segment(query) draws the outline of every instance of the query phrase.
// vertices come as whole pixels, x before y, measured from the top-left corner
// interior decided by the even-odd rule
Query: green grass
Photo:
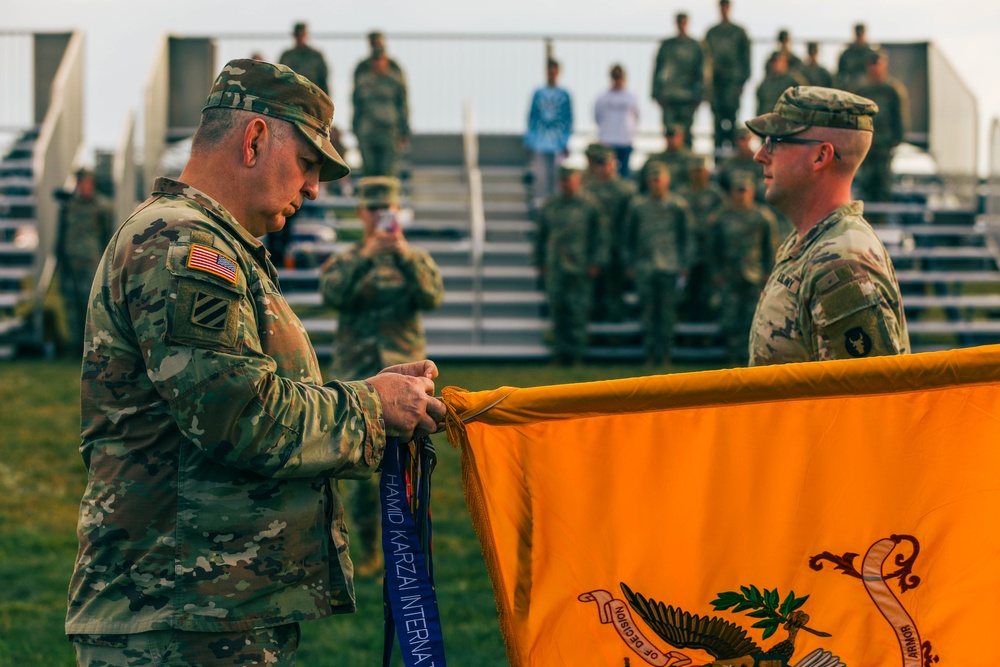
[[[0,666],[47,667],[73,664],[73,652],[63,633],[68,580],[76,552],[75,527],[79,500],[87,480],[79,452],[79,363],[71,362],[16,361],[0,363],[0,404],[4,415],[0,432]],[[507,665],[491,587],[462,494],[458,453],[439,435],[434,439],[440,460],[434,479],[433,504],[436,580],[446,648],[451,664],[487,667]],[[381,585],[373,577],[357,580],[358,613],[304,624],[298,664],[307,667],[380,664],[382,637]],[[598,365],[566,369],[543,364],[443,364],[437,387],[455,385],[474,391],[505,385],[526,387],[643,375],[642,367],[630,365]],[[689,367],[665,370],[697,370]]]

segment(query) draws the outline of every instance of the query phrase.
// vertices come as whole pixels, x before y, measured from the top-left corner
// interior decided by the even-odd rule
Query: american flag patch
[[[187,267],[208,272],[223,278],[234,284],[237,284],[238,266],[234,260],[207,247],[193,243],[191,247]]]

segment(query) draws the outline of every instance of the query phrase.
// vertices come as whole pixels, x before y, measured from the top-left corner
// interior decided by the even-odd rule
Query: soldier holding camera
[[[441,273],[428,252],[408,245],[399,223],[400,182],[395,177],[365,177],[358,181],[358,215],[363,224],[364,238],[359,244],[330,258],[321,269],[320,288],[324,303],[338,311],[339,321],[334,347],[332,376],[341,379],[360,379],[369,377],[385,366],[422,359],[426,354],[421,312],[441,306],[444,292]],[[357,569],[358,575],[370,575],[380,570],[381,562],[377,539],[379,510],[377,483],[366,480],[355,483],[348,506],[362,553]]]

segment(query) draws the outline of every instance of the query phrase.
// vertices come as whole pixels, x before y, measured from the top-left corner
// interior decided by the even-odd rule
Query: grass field
[[[0,432],[0,667],[54,667],[73,664],[73,652],[63,633],[67,585],[76,551],[75,527],[79,500],[87,480],[79,452],[79,363],[71,362],[14,361],[0,363],[0,404],[3,416]],[[466,507],[460,483],[459,454],[439,435],[434,439],[440,460],[434,479],[433,503],[435,571],[446,649],[451,664],[487,667],[507,665],[490,584]],[[304,624],[298,664],[306,667],[381,665],[382,621],[381,586],[373,577],[357,580],[358,613]],[[627,365],[601,365],[564,369],[539,363],[518,365],[482,364],[442,364],[438,386],[454,385],[475,391],[500,386],[534,386],[644,375],[642,367]],[[693,367],[663,369],[667,371],[698,370]]]

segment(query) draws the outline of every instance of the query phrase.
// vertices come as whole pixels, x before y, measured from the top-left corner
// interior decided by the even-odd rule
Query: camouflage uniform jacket
[[[824,87],[834,87],[834,81],[832,73],[817,62],[816,64],[804,64],[800,71],[807,81],[808,85]]]
[[[852,202],[837,209],[799,239],[798,234],[789,236],[778,251],[776,264],[758,303],[750,336],[750,366],[759,365],[908,353],[911,348],[894,268],[881,241],[862,216],[862,202]]]
[[[385,135],[407,138],[410,132],[408,120],[407,94],[405,85],[392,73],[381,75],[370,72],[359,79],[353,91],[353,114],[352,129],[357,136]]]
[[[81,386],[82,454],[89,476],[78,523],[79,552],[70,586],[66,631],[70,634],[124,634],[166,629],[217,632],[285,624],[354,610],[353,571],[334,477],[368,477],[380,463],[385,442],[380,399],[366,382],[320,382],[320,368],[304,329],[278,290],[275,269],[262,245],[213,199],[179,182],[159,178],[150,199],[138,207],[111,240],[99,267],[88,315]]]
[[[363,75],[370,73],[372,70],[373,57],[369,56],[358,63],[354,71],[353,78],[355,85]],[[395,60],[390,58],[388,64],[389,73],[397,77],[405,86],[406,82],[405,74],[400,66]]]
[[[756,92],[757,100],[757,114],[762,115],[772,112],[776,103],[786,89],[795,86],[804,85],[804,79],[800,78],[789,70],[787,74],[775,75],[769,73],[759,84]]]
[[[876,54],[870,45],[851,42],[840,55],[838,62],[838,68],[836,76],[837,87],[851,92],[867,75],[868,65]]]
[[[667,165],[671,178],[671,188],[676,190],[688,184],[689,178],[689,168],[692,160],[696,155],[687,148],[669,149],[659,153],[650,154],[640,171],[635,175],[638,192],[645,195],[648,188],[647,178],[649,165],[654,162],[660,162]]]
[[[387,366],[425,358],[425,340],[420,311],[440,307],[444,294],[441,273],[427,251],[410,247],[401,255],[383,254],[368,259],[361,255],[359,245],[333,257],[323,270],[320,279],[320,290],[325,303],[338,311],[339,319],[334,352],[333,376],[346,379],[361,379],[370,377]]]
[[[727,203],[714,214],[712,253],[714,257],[713,263],[724,280],[729,282],[737,278],[762,287],[774,264],[778,228],[776,219],[769,209],[763,206],[752,205],[748,208],[737,208]]]
[[[658,272],[677,273],[688,269],[694,262],[697,249],[694,235],[694,222],[691,209],[682,198],[669,193],[662,200],[645,197],[637,197],[629,216],[629,265],[640,275]]]
[[[710,261],[710,231],[713,225],[712,215],[725,201],[725,196],[720,189],[713,184],[697,189],[688,186],[678,189],[677,193],[691,208],[694,223],[693,236],[695,245],[694,256],[694,261],[698,263]]]
[[[76,195],[66,202],[60,214],[60,227],[57,245],[57,257],[69,270],[78,271],[82,275],[93,276],[113,230],[113,216],[111,202],[102,195],[95,193],[94,198],[84,200]]]
[[[656,57],[653,73],[651,97],[661,103],[674,102],[701,102],[704,90],[704,77],[703,64],[704,56],[701,45],[690,37],[677,36],[662,41]]]
[[[321,52],[307,45],[293,47],[283,52],[279,60],[279,64],[285,65],[315,84],[325,92],[330,95],[328,76],[328,67]]]
[[[603,259],[609,265],[620,266],[624,260],[624,247],[627,236],[627,215],[636,190],[632,182],[615,177],[603,182],[595,179],[588,180],[585,186],[586,190],[601,207],[603,214],[602,244],[606,250]]]
[[[713,82],[718,85],[744,85],[750,76],[751,48],[750,39],[743,28],[730,22],[716,24],[708,30],[705,40],[705,55],[710,59]]]
[[[601,266],[605,264],[602,248],[603,213],[598,204],[587,195],[577,195],[570,198],[557,193],[548,199],[539,214],[534,250],[535,265],[552,275],[559,274],[584,275],[591,266]]]

